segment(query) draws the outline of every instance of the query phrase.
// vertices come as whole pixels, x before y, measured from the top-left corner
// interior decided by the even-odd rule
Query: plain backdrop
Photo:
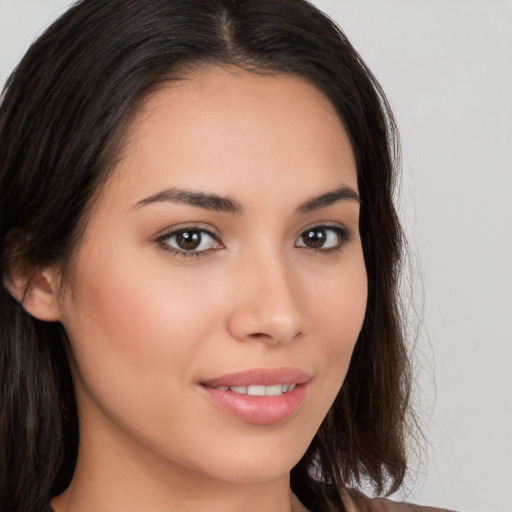
[[[423,310],[422,330],[417,341],[420,384],[417,399],[430,444],[417,470],[410,473],[404,493],[408,500],[470,512],[512,512],[512,66],[512,0],[318,0],[314,2],[336,20],[380,80],[394,108],[402,134],[403,148],[403,183],[400,201],[401,215],[416,256],[418,281],[416,309]],[[69,4],[69,0],[0,0],[0,79],[2,83],[37,34]]]

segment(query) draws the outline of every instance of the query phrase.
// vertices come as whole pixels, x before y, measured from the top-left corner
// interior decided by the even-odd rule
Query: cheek
[[[346,375],[354,348],[361,330],[365,315],[367,300],[367,276],[361,251],[361,257],[354,260],[354,264],[349,266],[340,274],[338,279],[333,278],[326,281],[329,285],[324,289],[324,293],[319,293],[314,301],[318,328],[320,332],[319,339],[322,347],[321,352],[325,362],[326,375],[324,392],[333,400],[341,387]]]
[[[187,455],[180,452],[181,446],[192,446],[197,433],[192,429],[183,429],[183,417],[197,426],[201,424],[196,401],[184,399],[190,396],[191,384],[194,380],[209,338],[219,312],[212,309],[217,303],[202,282],[183,272],[171,273],[165,264],[143,265],[125,256],[110,259],[95,258],[101,265],[84,265],[75,297],[66,299],[66,314],[63,322],[70,338],[75,364],[75,379],[83,429],[96,432],[91,426],[103,425],[105,417],[113,424],[174,457],[183,458]],[[179,439],[179,443],[169,442],[173,438]]]
[[[326,352],[334,351],[351,352],[361,329],[365,315],[367,300],[367,277],[362,252],[358,252],[346,266],[346,267],[325,277],[322,281],[323,285],[316,290],[310,290],[310,309],[315,319],[316,327],[322,334],[321,338],[324,340]]]
[[[135,258],[110,255],[110,259],[94,258],[102,262],[96,269],[92,264],[88,266],[80,277],[79,295],[69,309],[68,322],[80,339],[86,339],[88,344],[100,345],[99,349],[117,351],[125,353],[138,353],[141,363],[147,358],[155,358],[156,352],[161,351],[162,357],[167,352],[175,353],[194,342],[194,333],[201,329],[201,324],[197,321],[199,316],[206,318],[209,313],[208,304],[215,304],[208,295],[208,288],[193,281],[185,272],[172,272],[162,264],[149,265],[143,261],[138,264]]]
[[[99,403],[125,407],[128,411],[137,401],[142,410],[158,410],[161,396],[169,397],[178,393],[185,382],[190,381],[201,341],[205,339],[212,321],[210,306],[216,302],[204,296],[204,290],[181,273],[170,274],[165,265],[144,265],[135,258],[117,256],[111,251],[110,258],[92,257],[82,268],[75,296],[66,300],[64,324],[70,338],[73,353],[82,383]],[[102,263],[93,266],[93,261]]]

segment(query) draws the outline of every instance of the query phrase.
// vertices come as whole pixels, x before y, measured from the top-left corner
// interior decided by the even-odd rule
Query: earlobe
[[[60,311],[57,296],[58,285],[57,280],[57,274],[52,268],[41,269],[35,268],[29,269],[18,266],[5,280],[4,284],[12,295],[23,307],[28,313],[39,320],[48,321],[60,321]]]

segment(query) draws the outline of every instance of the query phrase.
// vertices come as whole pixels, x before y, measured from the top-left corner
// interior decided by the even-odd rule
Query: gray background
[[[416,396],[430,444],[420,458],[420,466],[407,481],[405,494],[408,500],[470,512],[512,512],[512,74],[512,1],[504,0],[316,0],[316,4],[336,19],[385,87],[397,116],[403,137],[404,169],[400,208],[419,265],[416,308],[423,311],[423,327],[418,340],[419,390]],[[66,0],[0,0],[0,79],[2,83],[35,36],[70,3]]]

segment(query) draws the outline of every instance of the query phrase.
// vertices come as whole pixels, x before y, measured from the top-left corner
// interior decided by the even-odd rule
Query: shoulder
[[[451,512],[447,509],[435,508],[426,506],[418,505],[402,502],[395,502],[391,500],[380,498],[370,500],[371,506],[370,511],[373,512]]]
[[[430,507],[403,502],[397,502],[383,498],[370,498],[357,491],[350,490],[345,492],[342,496],[346,511],[347,512],[454,512],[447,509]]]

